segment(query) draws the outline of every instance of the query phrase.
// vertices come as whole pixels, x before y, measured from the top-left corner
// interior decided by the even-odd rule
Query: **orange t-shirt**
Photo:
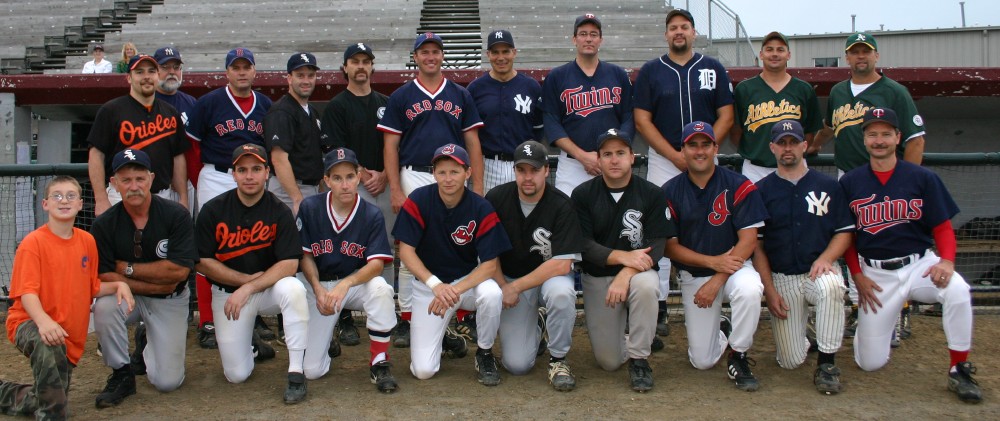
[[[71,239],[60,238],[45,225],[26,235],[16,251],[11,280],[11,297],[15,302],[8,312],[6,323],[8,338],[14,343],[16,330],[21,323],[30,319],[21,302],[21,296],[28,293],[37,295],[45,312],[66,330],[67,359],[75,365],[83,353],[88,327],[91,302],[100,290],[100,281],[97,275],[98,263],[98,253],[94,237],[86,231],[74,228]]]

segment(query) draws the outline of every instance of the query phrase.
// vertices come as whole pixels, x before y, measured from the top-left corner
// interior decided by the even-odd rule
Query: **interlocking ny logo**
[[[495,39],[499,39],[498,40],[503,38],[503,33],[500,31],[496,31],[494,35]]]
[[[817,198],[816,192],[810,191],[807,196],[806,200],[808,207],[808,212],[812,213],[818,216],[823,216],[829,212],[828,207],[831,198],[827,194],[826,192],[820,192],[820,194]]]
[[[793,130],[793,126],[792,123],[788,122],[786,122],[782,124],[783,130],[789,131]]]
[[[174,54],[173,50],[169,48],[165,49],[165,54],[168,56],[173,56]]]
[[[519,94],[514,97],[515,103],[515,110],[523,114],[531,114],[532,99],[528,96]]]

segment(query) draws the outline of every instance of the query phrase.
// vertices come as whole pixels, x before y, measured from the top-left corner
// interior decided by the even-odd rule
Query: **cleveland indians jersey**
[[[670,217],[677,224],[678,238],[681,245],[700,254],[714,256],[724,254],[738,243],[738,230],[761,226],[768,215],[755,185],[742,175],[724,167],[716,166],[713,174],[704,189],[697,186],[690,179],[687,171],[665,183],[662,188],[665,193]],[[686,265],[680,262],[675,262],[678,268],[690,272],[694,277],[711,276],[716,272],[711,269]]]
[[[814,170],[808,170],[804,176],[795,183],[779,177],[776,171],[755,183],[769,215],[764,226],[758,230],[758,237],[762,238],[765,252],[769,260],[772,271],[788,275],[808,274],[813,263],[826,249],[835,234],[853,231],[854,225],[841,185],[831,177]]]
[[[922,254],[934,245],[933,228],[957,215],[959,209],[939,177],[931,171],[900,159],[885,185],[880,182],[868,163],[846,174],[839,180],[845,191],[850,208],[856,220],[856,247],[859,254],[865,258],[883,260],[915,254]]]
[[[499,218],[490,203],[465,187],[461,201],[453,208],[447,208],[441,198],[436,183],[415,189],[407,199],[398,215],[392,234],[394,238],[415,248],[417,255],[428,270],[444,282],[450,283],[469,274],[481,262],[492,260],[511,248],[510,240],[500,224]]]
[[[550,71],[542,88],[544,132],[549,142],[568,137],[574,144],[588,152],[597,151],[597,137],[611,128],[617,128],[629,138],[634,134],[632,84],[626,72],[619,66],[601,61],[593,76],[587,76],[574,60]]]
[[[726,70],[716,59],[695,52],[693,57],[683,66],[676,64],[665,55],[644,64],[637,77],[635,91],[635,106],[651,113],[653,122],[657,129],[677,151],[682,147],[681,131],[684,125],[693,121],[703,121],[713,125],[717,118],[717,109],[733,103],[732,86]]]
[[[227,168],[231,166],[232,153],[235,148],[247,143],[253,143],[264,147],[263,130],[263,120],[272,103],[270,99],[257,91],[253,91],[253,103],[249,112],[244,113],[227,86],[223,86],[205,95],[197,101],[188,122],[187,135],[200,142],[203,163]]]
[[[554,187],[546,183],[542,197],[526,217],[523,212],[516,182],[510,182],[491,189],[485,197],[495,208],[503,227],[511,241],[513,247],[500,255],[500,262],[504,275],[511,278],[520,278],[535,270],[543,263],[556,256],[574,255],[583,253],[583,239],[580,234],[580,225],[570,198]]]
[[[479,128],[483,124],[472,97],[466,89],[446,79],[434,91],[420,84],[415,78],[398,89],[391,95],[385,112],[377,127],[380,131],[402,135],[399,146],[399,161],[401,166],[430,166],[434,151],[438,148],[450,143],[465,146],[463,132]]]
[[[374,259],[382,260],[389,265],[393,259],[386,233],[384,218],[378,207],[356,196],[354,206],[342,225],[337,223],[331,204],[331,192],[306,197],[301,203],[296,221],[298,227],[302,252],[312,254],[318,269],[321,281],[338,280],[350,275]]]
[[[771,129],[774,123],[787,119],[798,120],[806,133],[814,133],[823,128],[818,98],[813,88],[809,83],[794,77],[779,91],[775,92],[759,74],[738,84],[735,89],[735,123],[743,129],[739,142],[738,151],[741,156],[755,165],[770,168],[777,168],[777,162],[769,147],[771,140]]]
[[[511,80],[503,82],[496,80],[487,73],[468,84],[468,90],[476,103],[476,107],[485,125],[479,132],[480,141],[485,156],[504,154],[512,155],[516,147],[527,140],[542,140],[541,85],[535,80],[518,72]]]

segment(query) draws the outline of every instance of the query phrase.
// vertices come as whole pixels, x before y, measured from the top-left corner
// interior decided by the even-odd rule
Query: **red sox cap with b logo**
[[[324,172],[329,172],[332,167],[344,162],[352,164],[356,167],[360,166],[355,153],[353,150],[346,148],[337,148],[327,153],[324,157]]]

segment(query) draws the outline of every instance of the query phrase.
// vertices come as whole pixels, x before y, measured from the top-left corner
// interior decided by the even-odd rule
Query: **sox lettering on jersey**
[[[238,225],[232,230],[225,222],[221,222],[216,225],[215,241],[218,243],[216,257],[218,261],[223,262],[255,250],[270,247],[277,236],[277,224],[266,225],[261,221],[257,221],[251,228],[245,228]],[[233,250],[226,253],[221,252],[224,250]]]
[[[228,133],[239,130],[248,130],[259,135],[263,135],[263,125],[255,120],[229,119],[223,124],[217,124],[214,126],[216,133],[220,136],[226,135]]]
[[[406,110],[405,115],[412,122],[417,116],[426,111],[444,111],[458,120],[462,112],[462,108],[450,101],[437,100],[432,104],[430,100],[424,100],[412,104],[409,109]]]
[[[365,258],[365,252],[367,247],[354,242],[342,241],[339,250],[340,253],[347,256],[361,259]],[[324,239],[319,242],[312,243],[310,247],[312,255],[316,257],[322,254],[334,253],[333,241],[330,239]]]
[[[642,218],[642,212],[634,209],[630,209],[625,211],[622,218],[622,224],[626,227],[620,232],[620,237],[624,237],[628,239],[633,249],[638,249],[642,247],[643,239],[643,234],[641,218]]]
[[[873,235],[893,226],[920,220],[923,215],[923,199],[895,199],[885,196],[881,202],[874,202],[877,195],[873,194],[866,198],[850,201],[850,207],[856,216],[858,228]]]
[[[575,88],[565,89],[560,95],[560,101],[564,102],[566,107],[566,114],[576,114],[580,116],[585,117],[592,113],[602,109],[611,108],[621,102],[621,95],[622,89],[618,87],[609,88],[605,87],[601,88],[597,88],[591,87],[590,91],[584,92],[582,85]]]
[[[473,239],[475,230],[477,225],[475,220],[470,220],[468,224],[463,226],[459,226],[450,236],[457,245],[464,245],[470,243]]]
[[[535,252],[536,250],[541,256],[545,260],[551,259],[552,253],[551,232],[543,228],[539,227],[533,232],[532,237],[536,244],[536,245],[529,248],[529,251]]]
[[[723,191],[714,199],[712,207],[713,211],[708,214],[708,222],[714,226],[719,226],[723,224],[730,214],[730,213],[726,199],[728,193],[728,189]]]

